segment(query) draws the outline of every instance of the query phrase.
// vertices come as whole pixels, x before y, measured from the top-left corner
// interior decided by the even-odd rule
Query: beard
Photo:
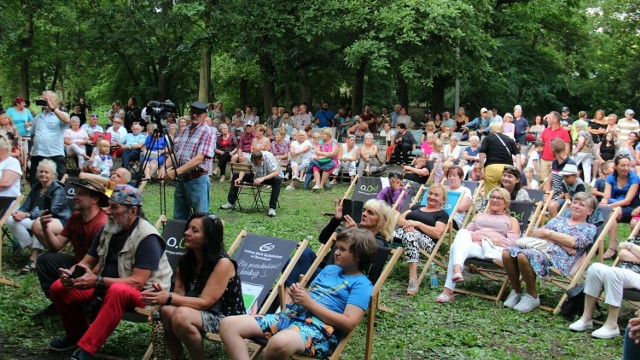
[[[120,232],[124,229],[124,227],[117,223],[114,219],[110,218],[108,218],[107,222],[104,227],[104,231],[108,233],[116,234]]]

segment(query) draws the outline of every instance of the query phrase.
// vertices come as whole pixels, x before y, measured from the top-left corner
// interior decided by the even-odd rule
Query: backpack
[[[567,298],[561,306],[560,312],[562,316],[568,319],[573,319],[576,315],[581,316],[584,311],[585,296],[584,291],[584,284],[580,284],[566,291]],[[600,306],[596,302],[596,307],[599,312],[600,310]]]

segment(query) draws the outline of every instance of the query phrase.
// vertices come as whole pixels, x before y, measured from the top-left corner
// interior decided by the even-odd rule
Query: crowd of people
[[[486,258],[485,243],[498,250],[512,289],[503,306],[525,313],[540,306],[535,279],[548,276],[552,267],[566,276],[595,239],[596,227],[592,219],[598,205],[622,208],[615,222],[636,223],[640,218],[639,176],[640,165],[639,124],[632,109],[626,110],[624,118],[598,110],[592,120],[582,111],[574,122],[567,107],[527,121],[519,104],[501,117],[496,109],[481,108],[479,116],[470,120],[462,107],[455,114],[426,112],[415,122],[401,105],[377,113],[368,105],[356,116],[346,107],[333,112],[325,101],[314,115],[305,103],[294,107],[291,112],[276,106],[263,123],[251,105],[227,115],[223,103],[191,102],[187,117],[168,116],[165,120],[171,131],[163,138],[132,98],[125,107],[117,100],[107,115],[109,126],[104,130],[82,100],[70,115],[58,106],[56,93],[47,90],[40,96],[42,112],[33,117],[24,99],[16,98],[13,107],[0,117],[0,196],[19,196],[25,138],[29,137],[30,194],[6,224],[16,240],[16,251],[27,247],[31,255],[22,272],[36,271],[44,294],[53,302],[46,311],[60,314],[66,335],[50,341],[50,348],[57,351],[75,350],[71,359],[90,359],[99,351],[128,309],[163,304],[160,314],[168,349],[174,358],[183,358],[183,343],[192,358],[203,358],[202,332],[220,333],[230,359],[247,358],[245,338],[270,337],[264,358],[280,358],[296,353],[314,356],[328,355],[344,335],[354,328],[367,308],[373,286],[364,273],[377,247],[401,242],[409,267],[407,295],[419,293],[417,269],[421,250],[430,252],[448,229],[450,215],[442,208],[451,192],[460,193],[459,206],[451,221],[457,233],[449,251],[446,281],[437,303],[453,302],[456,283],[464,281],[463,266],[468,257]],[[294,191],[299,181],[315,192],[333,186],[341,176],[382,176],[390,165],[389,186],[366,204],[359,224],[337,204],[334,216],[319,236],[322,244],[343,225],[337,237],[333,264],[325,264],[312,281],[310,293],[299,287],[293,277],[286,284],[293,305],[276,314],[245,315],[237,263],[224,252],[222,220],[210,213],[211,176],[231,180],[227,201],[220,209],[234,209],[240,184],[270,185],[269,216],[275,217],[281,186]],[[585,288],[584,314],[568,328],[576,332],[593,328],[592,311],[603,289],[609,312],[606,324],[590,334],[598,339],[620,336],[617,320],[624,288],[640,288],[640,238],[618,243],[614,225],[605,258],[621,257],[622,265],[612,268],[596,262],[589,267]],[[187,251],[173,271],[167,261],[165,241],[144,216],[141,191],[130,185],[129,163],[147,158],[153,165],[143,176],[169,180],[181,179],[184,186],[175,186],[174,218],[188,220],[183,234]],[[536,241],[545,240],[544,248],[528,248],[519,223],[509,212],[511,201],[531,201],[527,188],[549,190],[551,220],[531,234]],[[81,172],[71,209],[58,180],[65,174],[66,155],[76,156]],[[425,201],[399,213],[391,207],[404,208],[404,184],[425,185],[431,179]],[[473,206],[473,193],[461,183],[465,180],[485,181],[480,211],[465,225],[466,212]],[[631,319],[624,352],[639,352],[640,320]],[[228,163],[251,163],[253,172],[227,174]],[[303,274],[316,255],[306,251],[294,275]],[[69,242],[73,247],[73,256],[60,251]],[[114,169],[113,158],[121,156],[123,167]],[[572,202],[565,213],[559,213],[566,201]],[[173,150],[175,159],[165,155]]]

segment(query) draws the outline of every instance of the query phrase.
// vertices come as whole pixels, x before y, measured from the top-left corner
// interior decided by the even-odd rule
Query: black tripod
[[[154,150],[157,154],[158,170],[162,167],[159,163],[160,155],[157,148],[161,138],[166,142],[165,147],[167,150],[163,166],[165,171],[165,177],[169,170],[167,166],[167,162],[170,158],[172,164],[176,182],[176,187],[179,186],[183,194],[186,194],[185,184],[183,180],[177,173],[178,164],[174,149],[174,143],[170,136],[166,135],[162,124],[160,115],[152,115],[152,120],[157,126],[152,135],[151,141],[144,154],[141,154],[141,158],[139,170],[137,174],[136,185],[138,189],[142,181],[151,179],[144,179],[145,171],[151,159],[151,155]],[[160,209],[162,214],[167,214],[166,203],[166,182],[160,182],[159,187]],[[184,200],[188,209],[190,218],[194,213],[189,198],[186,196]]]

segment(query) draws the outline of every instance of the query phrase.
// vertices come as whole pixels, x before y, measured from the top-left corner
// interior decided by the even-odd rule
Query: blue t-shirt
[[[640,179],[636,173],[630,171],[628,176],[628,180],[623,188],[618,188],[617,184],[617,180],[614,174],[607,175],[606,182],[612,186],[612,190],[610,200],[609,198],[609,203],[614,203],[618,201],[624,200],[631,185],[636,184],[640,184]],[[637,192],[636,192],[630,205],[631,206],[638,206],[640,203]]]
[[[69,125],[60,120],[55,113],[48,111],[39,114],[34,118],[32,130],[34,138],[32,153],[32,155],[37,156],[49,157],[56,156],[65,156],[64,135],[65,130],[69,128]]]
[[[334,116],[333,112],[330,110],[321,110],[316,113],[315,117],[319,119],[319,122],[318,127],[320,128],[331,127],[331,123]]]
[[[605,189],[606,179],[602,178],[599,178],[595,180],[594,187],[598,192],[604,192]],[[596,198],[598,201],[599,203],[602,199],[602,196],[596,196]]]
[[[33,120],[33,116],[30,110],[25,108],[23,112],[18,112],[14,107],[10,107],[6,112],[7,115],[10,116],[14,124],[18,129],[21,136],[28,136],[30,135],[27,131],[25,126],[26,122],[30,122]]]
[[[342,268],[336,265],[327,265],[318,275],[311,284],[310,296],[317,303],[335,312],[342,314],[348,304],[355,305],[366,311],[368,307],[369,301],[373,290],[373,286],[368,278],[364,274],[354,275],[347,275],[343,273]]]

